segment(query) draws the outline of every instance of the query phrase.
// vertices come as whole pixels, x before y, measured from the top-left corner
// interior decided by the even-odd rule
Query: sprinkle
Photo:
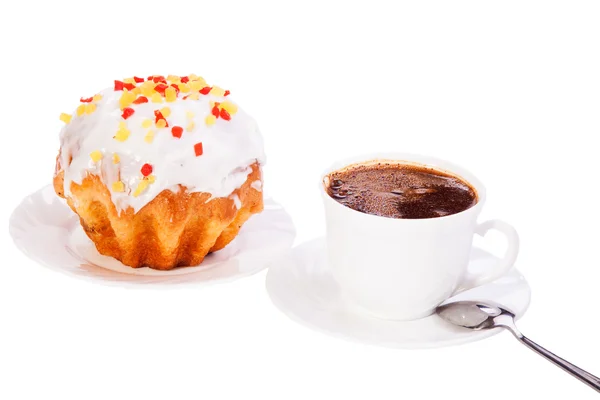
[[[190,80],[188,76],[183,76],[185,77],[181,77],[180,81],[183,83],[186,83],[190,81],[188,80]]]
[[[238,109],[237,105],[229,101],[225,101],[219,104],[221,108],[226,110],[229,114],[233,115],[237,113]]]
[[[151,174],[153,170],[153,169],[152,165],[146,163],[142,166],[141,171],[141,172],[143,176],[147,176]]]
[[[189,80],[194,81],[198,80],[201,77],[198,77],[198,76],[194,74],[190,74],[189,76]]]
[[[128,90],[128,91],[132,91],[136,86],[132,83],[128,83],[128,82],[123,84],[124,88]]]
[[[230,92],[229,90],[225,90],[225,91],[223,96],[227,96],[231,93]]]
[[[144,138],[145,142],[148,143],[152,143],[154,139],[154,131],[150,130],[146,133],[146,134]]]
[[[178,81],[181,79],[177,76],[173,75],[168,75],[166,79],[169,81]]]
[[[205,85],[201,82],[197,81],[190,81],[188,87],[189,85],[190,90],[195,91],[199,91]]]
[[[128,91],[124,91],[119,100],[120,108],[123,109],[131,105],[136,98],[136,95],[133,93]]]
[[[130,133],[124,120],[119,122],[119,127],[115,136],[113,137],[117,140],[123,142],[129,137]]]
[[[211,94],[220,97],[224,95],[225,91],[225,90],[217,86],[213,86],[211,90],[210,91]]]
[[[148,103],[148,98],[145,96],[139,96],[134,102],[133,100],[133,104],[137,104]]]
[[[160,84],[155,85],[154,90],[159,93],[163,95],[165,94],[165,91],[168,87],[170,87],[163,83],[158,83]]]
[[[121,81],[115,80],[114,83],[114,91],[118,91],[123,90],[124,87],[124,83]]]
[[[169,117],[171,113],[171,109],[168,107],[164,107],[162,108],[161,108],[160,112],[164,118],[165,118]]]
[[[133,115],[135,111],[131,108],[129,107],[127,107],[123,109],[122,117],[123,119],[127,119],[132,115]]]
[[[215,124],[216,120],[216,118],[213,114],[209,115],[205,118],[205,122],[207,126],[211,126],[211,125]]]
[[[183,128],[179,126],[173,126],[171,130],[172,136],[176,137],[177,138],[181,138],[183,132]]]
[[[135,78],[127,78],[122,81],[126,83],[130,83],[133,84],[137,82],[133,79]]]
[[[124,192],[125,188],[125,186],[123,182],[121,181],[117,181],[112,184],[112,188],[113,192]]]
[[[117,153],[113,153],[113,154],[112,158],[113,164],[118,164],[120,162],[120,158],[118,154]]]
[[[194,151],[196,156],[201,156],[203,153],[203,147],[202,142],[201,142],[194,144]]]
[[[145,119],[142,123],[142,127],[144,128],[148,128],[152,126],[152,122],[153,123],[151,119]]]
[[[176,90],[177,94],[179,93],[180,89],[179,90],[179,85],[175,83],[172,83],[170,86],[174,88]]]
[[[103,97],[101,94],[97,94],[93,96],[93,101],[96,102],[100,101]]]
[[[136,95],[136,96],[141,94],[141,88],[137,87],[135,87],[131,92]]]
[[[186,131],[189,132],[193,131],[195,127],[195,123],[192,121],[190,121],[186,128]]]
[[[228,111],[223,108],[223,109],[220,110],[220,117],[223,119],[228,121],[231,120],[231,116]]]
[[[139,83],[144,82],[144,78],[139,77],[135,76],[133,78],[136,83]]]
[[[68,114],[64,113],[61,113],[59,119],[66,124],[69,124],[72,118],[72,116]]]
[[[91,151],[90,156],[93,162],[97,162],[101,160],[103,156],[102,152],[98,150],[96,150],[92,152]]]
[[[177,97],[177,93],[176,89],[172,87],[168,87],[165,91],[165,95],[167,103],[168,102],[172,102],[176,101]]]
[[[179,89],[181,93],[186,93],[190,92],[190,86],[184,83],[184,84],[179,85]]]
[[[209,86],[205,86],[207,87],[203,87],[199,92],[204,95],[208,95],[210,92],[212,88]]]
[[[77,116],[80,116],[84,114],[85,110],[85,106],[86,105],[82,104],[78,106],[76,110]]]
[[[149,185],[149,182],[146,180],[141,180],[136,189],[133,195],[136,197],[140,195]]]
[[[157,178],[153,175],[149,175],[146,179],[151,183],[154,183],[156,179]]]
[[[219,117],[220,111],[218,104],[216,102],[211,111],[211,114],[215,116],[217,118]]]
[[[159,122],[158,121],[165,118],[161,111],[162,110],[154,110],[155,120],[155,122]]]
[[[157,75],[158,76],[153,76],[152,80],[154,83],[163,82],[165,81],[165,78],[163,76]]]
[[[151,95],[151,101],[154,103],[162,103],[163,101],[163,99],[161,95],[157,92],[156,92]]]
[[[80,98],[80,102],[85,103],[87,103],[92,102],[93,98],[94,97],[91,97],[87,98]]]
[[[149,97],[150,97],[155,93],[154,86],[155,86],[153,82],[151,81],[145,81],[141,86],[141,92],[144,96]]]
[[[168,125],[165,119],[159,119],[155,124],[157,128],[164,128],[168,126]]]
[[[89,103],[85,104],[85,113],[88,115],[93,113],[96,109],[96,104],[92,103]]]

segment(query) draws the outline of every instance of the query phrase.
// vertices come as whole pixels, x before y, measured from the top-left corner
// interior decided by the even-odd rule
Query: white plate
[[[326,245],[324,237],[296,247],[280,259],[270,265],[266,283],[268,292],[274,304],[284,313],[296,321],[313,329],[339,337],[365,343],[398,348],[428,348],[460,344],[482,339],[498,333],[499,329],[477,332],[454,326],[444,321],[436,315],[413,321],[398,321],[379,319],[360,312],[342,299],[338,286],[330,274],[326,258]],[[488,300],[502,304],[514,312],[518,319],[524,314],[530,302],[530,288],[522,275],[514,267],[509,273],[492,283],[463,292],[449,300]],[[475,271],[484,270],[494,265],[497,260],[495,256],[479,248],[473,248],[469,269]]]
[[[89,279],[97,282],[122,285],[173,284],[203,284],[227,281],[250,275],[264,269],[272,258],[279,256],[292,246],[295,236],[295,229],[291,218],[280,205],[270,199],[265,199],[264,212],[253,216],[246,222],[235,239],[224,249],[207,256],[201,265],[174,269],[170,271],[158,271],[146,267],[136,269],[128,267],[111,257],[104,256],[98,253],[93,243],[84,233],[77,216],[55,193],[50,184],[25,198],[11,216],[9,230],[17,247],[32,259],[47,267],[74,277]]]

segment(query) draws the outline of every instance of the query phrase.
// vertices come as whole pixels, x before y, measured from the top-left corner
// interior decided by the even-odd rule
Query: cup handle
[[[517,231],[509,224],[500,220],[489,220],[478,225],[475,230],[475,233],[483,237],[492,229],[499,231],[505,235],[507,239],[507,247],[504,256],[500,259],[495,267],[483,274],[479,274],[468,273],[459,288],[456,292],[460,292],[492,282],[508,272],[514,264],[518,255],[519,249],[519,237]]]

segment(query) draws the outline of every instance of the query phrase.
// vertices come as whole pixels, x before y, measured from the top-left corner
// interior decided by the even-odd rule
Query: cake
[[[82,228],[101,254],[113,257],[132,268],[147,267],[162,270],[200,264],[208,253],[222,249],[234,239],[242,226],[252,214],[259,213],[263,207],[261,168],[265,161],[262,138],[255,121],[231,100],[229,91],[206,83],[204,79],[193,74],[188,76],[161,76],[137,77],[113,81],[115,85],[88,98],[82,98],[73,115],[61,114],[60,118],[65,124],[60,134],[60,147],[53,180],[55,190],[79,217]]]

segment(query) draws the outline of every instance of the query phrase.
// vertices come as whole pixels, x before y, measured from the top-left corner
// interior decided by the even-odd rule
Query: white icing
[[[235,194],[231,196],[231,197],[234,202],[236,208],[239,209],[241,208],[242,204],[240,199],[237,194]]]
[[[212,198],[228,196],[245,182],[251,170],[250,165],[257,161],[262,165],[265,161],[262,138],[255,121],[240,108],[228,122],[219,118],[213,126],[205,125],[205,119],[211,110],[210,101],[222,102],[225,98],[201,94],[199,100],[182,99],[183,93],[173,102],[133,104],[134,114],[125,121],[130,132],[128,139],[123,142],[113,139],[122,119],[119,99],[123,92],[110,88],[101,92],[102,98],[93,114],[78,116],[74,113],[71,122],[64,127],[60,134],[61,146],[60,168],[64,171],[64,189],[66,197],[70,195],[71,181],[80,184],[87,174],[99,175],[110,191],[112,200],[119,211],[131,207],[137,212],[163,190],[177,191],[182,184],[190,192],[209,192]],[[153,126],[144,129],[141,124],[146,118],[155,121],[154,110],[169,106],[171,113],[166,119],[170,126],[160,129]],[[143,176],[140,171],[145,162],[152,165],[155,182],[137,197],[132,196]],[[171,130],[172,126],[180,126],[185,129],[181,138],[172,137]],[[120,179],[125,185],[125,192],[114,192],[111,185]],[[89,154],[97,150],[103,152],[103,159],[94,163]],[[199,142],[203,143],[203,155],[196,157],[193,146]],[[155,133],[153,143],[148,143],[143,139],[150,128]],[[113,153],[119,154],[120,162],[116,164],[112,161]],[[185,130],[190,121],[194,121],[194,129],[189,132]],[[195,114],[192,120],[187,114],[188,110]]]
[[[262,192],[262,181],[258,180],[251,182],[251,188],[252,188],[259,192]]]

